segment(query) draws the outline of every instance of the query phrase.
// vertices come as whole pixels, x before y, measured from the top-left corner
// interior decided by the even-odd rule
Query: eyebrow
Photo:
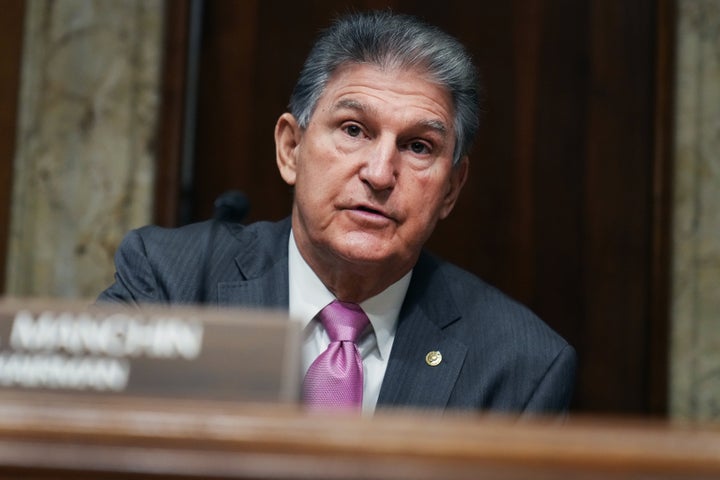
[[[377,113],[377,110],[373,107],[368,106],[354,99],[341,99],[334,105],[333,110],[337,111],[338,110],[348,109],[371,115]],[[447,137],[448,128],[446,124],[440,120],[433,119],[429,120],[423,120],[417,124],[435,131],[443,137]]]

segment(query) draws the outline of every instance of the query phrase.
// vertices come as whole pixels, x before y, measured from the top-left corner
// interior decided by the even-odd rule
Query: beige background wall
[[[720,420],[720,2],[716,0],[680,0],[679,5],[677,60],[674,241],[671,377],[671,411],[676,417]]]
[[[162,0],[28,0],[24,58],[7,277],[8,294],[92,298],[112,280],[112,254],[125,231],[150,221],[153,178],[152,142],[155,134],[162,31]],[[671,413],[677,418],[720,419],[720,2],[716,0],[678,0],[676,150],[671,379]]]

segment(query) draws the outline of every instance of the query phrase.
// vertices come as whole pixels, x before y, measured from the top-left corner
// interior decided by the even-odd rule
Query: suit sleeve
[[[526,414],[537,414],[566,411],[570,405],[574,388],[577,360],[575,351],[572,346],[566,344],[560,351],[548,368],[532,394],[523,411]]]
[[[116,270],[114,283],[99,295],[97,302],[102,303],[131,304],[150,303],[157,303],[165,300],[161,294],[153,267],[148,258],[143,239],[137,230],[129,233],[122,241],[115,255],[115,264]]]

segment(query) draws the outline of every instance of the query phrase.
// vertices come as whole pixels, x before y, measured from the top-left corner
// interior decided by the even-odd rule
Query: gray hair
[[[383,68],[420,68],[426,71],[431,78],[449,92],[453,101],[456,138],[453,163],[457,164],[461,157],[468,154],[479,126],[479,83],[477,71],[468,52],[458,40],[436,27],[427,24],[412,16],[392,13],[388,11],[371,12],[351,14],[340,18],[331,27],[320,34],[306,60],[290,99],[289,108],[302,128],[307,128],[317,103],[334,71],[343,65],[350,63],[365,63],[377,65]]]

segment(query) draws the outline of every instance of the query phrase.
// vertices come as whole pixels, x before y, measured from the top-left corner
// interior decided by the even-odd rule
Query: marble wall
[[[676,120],[674,243],[671,375],[671,412],[674,417],[701,420],[720,420],[720,0],[679,0],[678,38],[677,43]]]
[[[153,183],[153,142],[156,130],[162,31],[162,0],[27,0],[19,120],[8,258],[7,292],[13,295],[92,298],[113,279],[112,256],[122,235],[130,228],[150,221]]]

